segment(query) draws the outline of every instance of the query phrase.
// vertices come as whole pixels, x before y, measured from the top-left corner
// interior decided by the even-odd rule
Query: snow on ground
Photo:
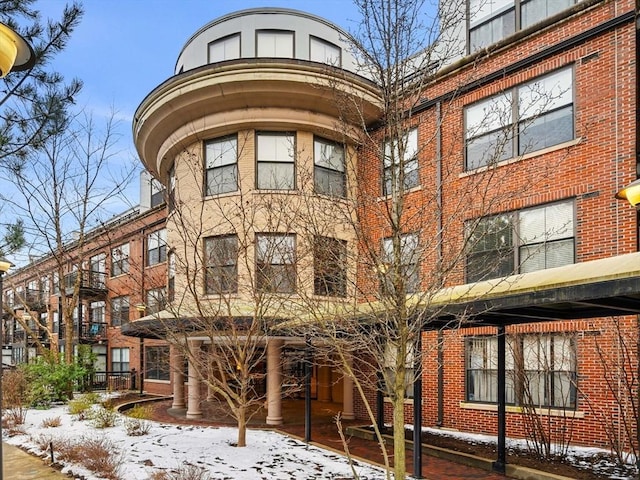
[[[283,435],[268,430],[248,430],[247,435],[247,446],[242,448],[231,446],[237,439],[237,429],[229,427],[214,427],[184,426],[150,422],[150,433],[142,436],[128,436],[124,426],[124,416],[119,415],[116,426],[97,430],[89,420],[78,420],[69,414],[66,406],[58,406],[45,410],[28,410],[24,427],[26,433],[4,439],[8,443],[25,448],[41,456],[50,456],[49,452],[42,451],[38,446],[37,438],[71,438],[75,439],[106,438],[114,442],[123,456],[120,478],[131,480],[150,479],[153,473],[163,470],[175,470],[184,465],[191,464],[206,468],[212,479],[322,479],[351,478],[352,474],[347,460],[344,456],[312,446]],[[358,462],[355,467],[361,479],[376,480],[385,478],[383,470]],[[99,478],[78,465],[66,465],[62,473],[71,472],[88,480],[98,480]],[[46,428],[42,426],[43,420],[60,417],[61,426]]]

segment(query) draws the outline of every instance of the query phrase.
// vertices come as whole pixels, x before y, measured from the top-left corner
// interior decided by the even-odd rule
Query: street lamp
[[[3,257],[0,257],[0,321],[4,313],[4,305],[3,276],[14,265]],[[2,448],[2,399],[3,395],[2,384],[2,378],[4,367],[4,363],[3,359],[0,363],[0,480],[3,480],[3,464],[2,457],[3,453]],[[4,329],[0,329],[1,332]]]
[[[616,193],[615,198],[620,199],[627,200],[632,206],[636,208],[640,208],[640,179],[637,179]]]
[[[35,63],[35,57],[34,52],[30,44],[19,34],[5,24],[0,23],[0,78],[4,77],[9,73],[15,71],[21,71],[30,69]]]

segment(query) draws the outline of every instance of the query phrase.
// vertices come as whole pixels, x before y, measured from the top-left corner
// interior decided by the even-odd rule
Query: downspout
[[[439,101],[435,104],[436,120],[436,170],[435,175],[436,179],[436,224],[437,230],[436,235],[438,248],[436,249],[437,255],[437,271],[441,271],[443,252],[443,218],[442,207],[443,203],[442,198],[442,123],[441,102]],[[443,342],[444,340],[442,330],[439,330],[437,337],[437,416],[436,425],[440,428],[444,423],[444,361]]]

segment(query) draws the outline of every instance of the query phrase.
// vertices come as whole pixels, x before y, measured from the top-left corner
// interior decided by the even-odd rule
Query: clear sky
[[[121,122],[120,127],[122,138],[120,149],[124,157],[131,158],[136,156],[131,133],[131,120],[137,107],[148,93],[172,74],[179,53],[186,42],[199,28],[218,17],[242,9],[268,6],[298,9],[323,17],[348,31],[355,29],[358,15],[350,0],[252,0],[84,0],[85,13],[80,26],[75,30],[68,46],[56,59],[53,67],[67,78],[77,77],[84,82],[83,92],[78,99],[78,106],[92,112],[96,119],[115,110]],[[59,18],[66,2],[62,0],[38,0],[36,5],[44,17]]]

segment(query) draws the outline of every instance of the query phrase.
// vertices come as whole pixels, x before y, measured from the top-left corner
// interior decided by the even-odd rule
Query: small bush
[[[41,426],[43,428],[52,428],[59,427],[61,424],[61,419],[58,415],[57,417],[51,417],[43,419]]]
[[[59,442],[57,446],[54,446],[55,453],[60,460],[69,462],[78,463],[100,476],[109,480],[116,480],[120,478],[120,470],[123,459],[123,455],[112,441],[104,438],[81,438],[76,440],[66,439]]]
[[[127,418],[124,424],[126,432],[128,436],[142,436],[148,434],[151,428],[151,424],[145,420],[134,418]]]
[[[90,410],[92,405],[84,395],[82,395],[68,402],[68,410],[70,414],[75,416],[79,420],[83,420],[87,418],[89,410]]]
[[[85,399],[88,402],[92,404],[96,404],[101,403],[101,397],[99,393],[93,392],[89,392],[81,395],[81,397]]]
[[[148,405],[139,404],[126,411],[126,415],[132,418],[144,420],[150,419],[152,415],[152,408]]]
[[[94,408],[90,411],[90,418],[92,423],[95,428],[103,429],[115,426],[118,416],[116,412],[112,410],[107,409],[101,406]]]
[[[162,479],[171,480],[212,480],[210,475],[204,468],[194,465],[189,464],[179,467],[176,471],[167,472],[165,477]]]

